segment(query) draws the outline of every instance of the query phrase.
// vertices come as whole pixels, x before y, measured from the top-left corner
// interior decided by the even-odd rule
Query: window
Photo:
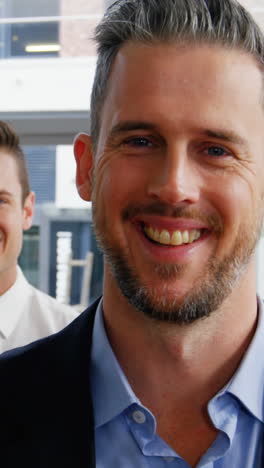
[[[29,172],[31,189],[36,193],[37,198],[36,200],[38,204],[55,201],[56,157],[56,146],[26,146],[23,148],[26,155],[28,171]]]
[[[48,57],[57,56],[60,50],[59,39],[59,25],[57,20],[48,21],[48,17],[59,16],[59,0],[3,0],[0,3],[0,16],[11,19],[9,23],[1,25],[0,35],[1,41],[1,49],[0,53],[2,58],[15,57],[35,57],[44,56]]]

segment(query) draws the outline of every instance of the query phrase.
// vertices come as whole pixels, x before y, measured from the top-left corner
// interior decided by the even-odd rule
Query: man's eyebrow
[[[238,145],[246,147],[247,143],[245,139],[244,139],[234,132],[229,130],[223,130],[225,131],[219,130],[215,130],[207,129],[201,132],[208,137],[218,139],[228,143],[232,143]]]
[[[115,125],[111,130],[109,136],[110,138],[120,133],[131,131],[140,130],[154,130],[156,129],[155,125],[152,124],[144,121],[124,121]]]
[[[246,147],[248,142],[236,133],[232,131],[228,130],[200,129],[200,134],[210,138],[218,139],[223,141],[223,142],[235,144]],[[120,133],[138,130],[147,130],[156,131],[157,127],[153,124],[149,122],[136,120],[138,121],[124,121],[117,124],[110,130],[109,138],[112,138]]]
[[[0,190],[0,196],[4,196],[13,197],[13,194],[10,192],[6,190]]]

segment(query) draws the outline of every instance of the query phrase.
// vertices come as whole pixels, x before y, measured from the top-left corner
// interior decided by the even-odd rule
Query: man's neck
[[[133,309],[119,291],[117,286],[105,287],[103,304],[106,329],[111,345],[136,395],[149,407],[156,406],[160,403],[161,407],[173,405],[182,401],[196,401],[198,394],[200,408],[228,382],[238,366],[255,332],[257,321],[257,306],[254,275],[250,274],[243,278],[219,310],[213,312],[211,316],[188,326],[180,326],[169,323],[159,323],[147,318],[140,312]]]
[[[1,296],[5,293],[13,286],[16,281],[17,277],[17,265],[12,265],[11,267],[7,268],[0,269],[0,296]]]
[[[113,279],[105,283],[103,308],[106,331],[114,352],[134,392],[140,400],[155,416],[157,423],[157,433],[179,454],[193,467],[217,437],[217,431],[208,416],[207,405],[213,396],[227,384],[239,365],[243,356],[251,341],[257,327],[257,304],[254,273],[252,269],[236,287],[222,306],[205,319],[201,319],[191,325],[184,326],[168,323],[160,323],[148,318],[128,304],[115,284]]]

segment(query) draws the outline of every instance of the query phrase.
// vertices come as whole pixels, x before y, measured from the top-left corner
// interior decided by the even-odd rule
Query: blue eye
[[[125,141],[125,144],[132,145],[130,146],[145,147],[151,147],[152,145],[151,141],[149,139],[142,137],[132,137]]]
[[[227,151],[223,148],[218,146],[212,146],[208,147],[206,151],[207,151],[208,155],[211,156],[218,157],[225,156],[227,155]]]

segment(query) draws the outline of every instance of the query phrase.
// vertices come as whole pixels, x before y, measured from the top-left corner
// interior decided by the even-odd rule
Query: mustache
[[[156,201],[145,204],[140,204],[130,203],[122,212],[122,217],[123,221],[127,221],[137,216],[144,215],[157,215],[162,217],[178,218],[182,218],[195,220],[206,224],[212,230],[217,233],[223,233],[223,225],[221,217],[217,213],[211,214],[207,214],[193,207],[181,206],[172,206],[160,201]]]

